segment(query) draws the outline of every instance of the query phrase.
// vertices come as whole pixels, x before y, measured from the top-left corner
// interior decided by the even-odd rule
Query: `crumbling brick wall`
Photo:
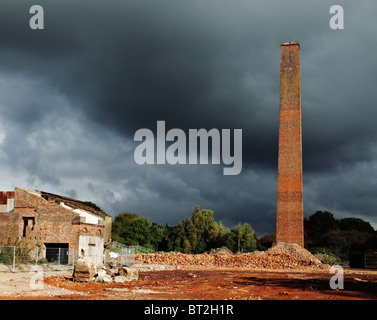
[[[30,230],[25,238],[32,243],[38,244],[45,243],[69,243],[70,247],[75,247],[78,240],[77,226],[71,224],[77,216],[77,214],[53,202],[48,202],[44,199],[36,194],[33,194],[20,188],[15,188],[15,203],[14,212],[18,213],[24,218],[19,221],[23,230],[24,226],[24,221],[25,217],[34,218],[35,223],[32,230]],[[20,232],[20,237],[25,235]]]
[[[10,242],[14,242],[18,237],[20,233],[19,226],[20,228],[20,223],[21,219],[20,214],[12,212],[0,212],[0,231],[1,229],[0,245],[4,245],[9,243]]]
[[[32,245],[42,245],[45,243],[69,243],[69,249],[79,250],[79,239],[81,235],[86,236],[94,236],[103,239],[104,233],[104,225],[95,225],[83,222],[79,215],[71,210],[65,208],[53,201],[47,201],[37,192],[34,193],[21,188],[15,188],[14,197],[14,212],[0,212],[0,236],[3,242],[8,238],[14,240],[24,238]]]

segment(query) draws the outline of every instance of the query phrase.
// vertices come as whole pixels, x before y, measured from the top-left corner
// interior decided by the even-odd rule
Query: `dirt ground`
[[[344,269],[344,289],[334,290],[330,288],[329,282],[333,274],[323,270],[283,270],[249,269],[235,268],[231,269],[207,267],[172,268],[162,267],[139,267],[139,280],[122,283],[79,283],[72,281],[72,272],[47,272],[43,274],[43,282],[36,282],[41,284],[41,288],[31,288],[30,284],[35,274],[26,272],[22,273],[0,273],[0,300],[6,300],[110,300],[251,300],[377,300],[377,271],[368,270]]]

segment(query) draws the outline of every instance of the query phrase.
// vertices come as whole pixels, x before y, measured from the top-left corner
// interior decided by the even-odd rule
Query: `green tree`
[[[208,237],[208,247],[209,249],[222,247],[222,246],[226,246],[226,233],[229,232],[229,229],[226,229],[223,225],[221,221],[219,222],[214,221],[210,228]]]
[[[190,232],[189,240],[191,241],[192,249],[194,253],[200,253],[208,249],[209,234],[211,229],[214,222],[213,211],[204,209],[201,211],[199,206],[196,206],[193,210],[192,216],[187,222]]]
[[[165,229],[166,231],[164,235],[164,240],[166,244],[166,250],[169,251],[182,251],[183,242],[185,239],[185,230],[183,221],[180,221],[177,225],[170,227],[166,227]]]
[[[339,225],[337,220],[336,220],[331,212],[325,211],[318,211],[308,218],[310,219],[304,219],[305,241],[310,247],[323,235],[331,230],[337,229]]]
[[[125,230],[129,227],[133,220],[137,218],[138,216],[137,214],[126,212],[124,212],[115,217],[115,218],[112,224],[112,238],[115,240],[123,243],[124,239],[122,238],[121,234],[124,234]]]
[[[276,235],[274,234],[268,234],[261,237],[261,238],[257,240],[257,246],[258,250],[262,250],[262,251],[266,250],[271,247],[274,242],[276,242]]]
[[[127,212],[124,212],[115,217],[114,221],[112,225],[112,239],[120,242],[127,245],[140,245],[150,247],[154,247],[156,241],[159,242],[158,235],[159,231],[157,226],[152,227],[148,219],[144,217],[140,217],[136,214]],[[154,236],[158,238],[154,241]]]
[[[240,224],[242,223],[238,223],[235,227],[231,229],[231,236],[232,240],[228,248],[232,250],[234,252],[248,252],[255,251],[257,246],[256,245],[256,240],[254,235],[254,231],[250,225],[250,224],[246,223]]]
[[[177,225],[173,227],[167,232],[165,234],[169,239],[170,245],[167,247],[175,251],[182,251],[186,253],[201,253],[209,249],[214,239],[214,233],[219,234],[214,229],[219,229],[214,220],[213,211],[205,209],[201,210],[199,206],[196,206],[193,210],[191,217],[180,221]]]
[[[184,239],[183,242],[183,247],[182,249],[183,253],[191,253],[192,251],[191,245],[189,240],[188,239]]]
[[[328,248],[336,252],[344,252],[348,250],[364,250],[365,247],[368,241],[371,237],[370,234],[356,230],[346,230],[336,229],[328,232],[321,236],[318,242],[320,246]]]
[[[167,224],[164,227],[162,235],[162,239],[160,243],[158,245],[158,250],[161,251],[172,251],[173,249],[172,240],[171,242],[174,227]]]
[[[162,249],[159,247],[161,246],[163,239],[165,228],[162,224],[158,224],[153,222],[150,227],[151,237],[151,241],[150,241],[152,249],[157,251]]]
[[[317,211],[317,212],[304,221],[305,225],[305,246],[314,252],[318,250],[326,249],[338,255],[344,256],[351,250],[363,250],[376,247],[377,241],[377,233],[369,223],[359,218],[349,217],[351,218],[344,218],[339,220],[335,219],[332,213],[325,211]]]
[[[354,230],[366,233],[375,234],[376,232],[369,222],[367,222],[359,218],[349,217],[351,218],[344,218],[339,220],[339,226],[341,230]]]
[[[125,212],[116,216],[113,223],[112,238],[127,245],[131,245],[138,244],[162,251],[178,251],[186,253],[201,253],[210,249],[225,246],[236,252],[239,244],[240,250],[244,252],[252,251],[256,249],[256,241],[253,229],[248,223],[238,224],[234,229],[225,228],[222,223],[214,221],[214,213],[212,210],[202,209],[197,205],[192,211],[192,217],[179,221],[177,225],[172,226],[153,223],[151,224],[147,218],[141,217],[133,213]]]
[[[130,225],[122,231],[122,237],[126,240],[126,244],[132,245],[136,245],[138,244],[144,246],[149,246],[151,239],[151,227],[150,223],[148,219],[144,217],[138,217],[133,219]]]

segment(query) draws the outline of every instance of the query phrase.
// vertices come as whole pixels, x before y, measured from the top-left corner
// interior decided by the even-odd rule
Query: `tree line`
[[[338,219],[336,219],[332,213],[327,211],[318,211],[305,220],[304,218],[304,227],[305,233],[304,237],[305,241],[305,247],[313,252],[317,248],[326,248],[334,252],[341,253],[348,253],[351,251],[363,251],[366,249],[373,249],[377,248],[377,233],[369,222],[365,221],[362,219],[353,217]]]
[[[254,231],[249,223],[238,223],[234,228],[227,228],[220,222],[215,221],[213,210],[201,209],[197,205],[193,210],[191,217],[180,221],[177,225],[172,226],[154,223],[150,223],[148,219],[144,217],[140,217],[136,214],[127,212],[122,213],[115,217],[112,227],[112,239],[126,245],[141,245],[156,251],[177,251],[185,253],[200,253],[224,246],[234,252],[250,252],[256,250],[257,246],[256,239]]]
[[[127,245],[141,245],[156,251],[178,251],[184,253],[200,253],[224,246],[234,252],[249,252],[268,249],[276,240],[275,234],[270,234],[257,238],[251,225],[247,223],[239,223],[232,228],[225,227],[221,221],[215,221],[213,211],[196,206],[192,212],[192,216],[179,222],[174,226],[152,223],[145,217],[140,217],[136,214],[127,212],[122,213],[115,217],[112,227],[112,239]],[[318,211],[304,220],[304,230],[305,248],[314,253],[326,250],[334,253],[347,255],[351,251],[360,251],[377,248],[377,233],[369,222],[355,217],[336,219],[332,213],[327,211]]]

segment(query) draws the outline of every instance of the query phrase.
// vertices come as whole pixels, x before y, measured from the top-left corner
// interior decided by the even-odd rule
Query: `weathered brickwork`
[[[13,242],[17,240],[24,239],[31,245],[38,245],[42,246],[47,243],[60,244],[68,245],[69,249],[81,250],[80,245],[92,240],[98,243],[107,243],[111,235],[111,217],[103,213],[99,212],[93,216],[99,217],[98,223],[87,223],[84,217],[70,209],[60,205],[64,200],[72,206],[76,203],[82,211],[82,203],[73,199],[53,195],[40,192],[19,188],[15,188],[14,195],[14,209],[10,212],[0,212],[0,239],[3,243],[8,241]],[[93,215],[91,208],[88,208],[88,213]]]
[[[304,246],[303,213],[303,191],[302,168],[302,145],[301,122],[300,71],[299,53],[300,47],[299,42],[281,43],[280,107],[279,122],[279,145],[278,168],[278,186],[277,209],[276,241],[281,242],[294,243]]]
[[[9,212],[0,212],[0,220],[1,240],[0,244],[4,244],[8,242],[8,240],[14,241],[17,238],[20,231],[19,230],[20,221],[22,221],[22,220],[19,213]]]

